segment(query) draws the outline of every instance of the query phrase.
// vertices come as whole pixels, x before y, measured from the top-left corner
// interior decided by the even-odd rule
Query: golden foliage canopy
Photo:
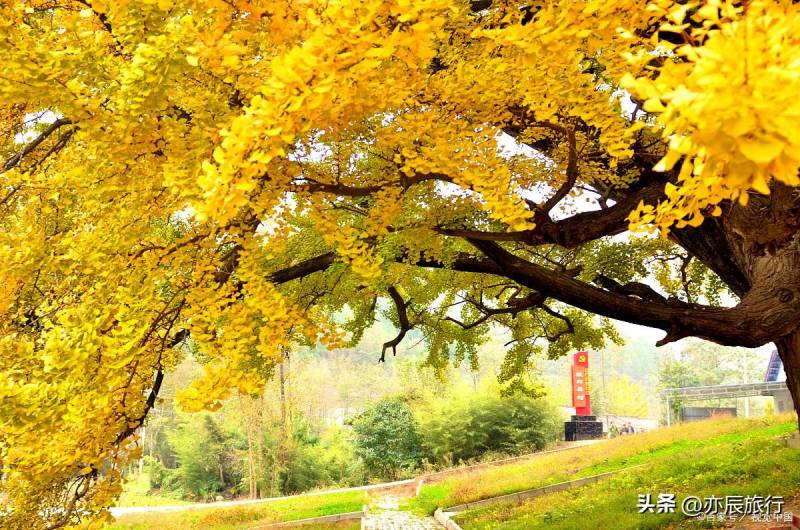
[[[189,354],[205,362],[205,374],[180,394],[185,409],[216,408],[233,391],[255,393],[293,343],[335,345],[354,340],[385,306],[375,300],[388,294],[396,311],[385,311],[401,330],[392,350],[412,327],[424,330],[433,361],[471,355],[491,322],[507,324],[513,336],[508,374],[524,367],[536,340],[549,340],[551,356],[585,345],[599,345],[612,331],[605,322],[598,331],[586,310],[669,329],[678,319],[666,309],[642,313],[643,304],[664,296],[621,284],[647,273],[620,257],[657,255],[691,260],[665,241],[644,238],[609,246],[600,238],[627,230],[629,219],[639,228],[678,229],[720,214],[727,200],[746,204],[751,190],[767,194],[775,181],[795,187],[800,163],[800,47],[798,7],[789,1],[557,0],[523,2],[464,0],[4,0],[0,5],[0,155],[0,443],[0,518],[5,529],[96,525],[120,491],[120,469],[139,455],[134,433],[155,403],[163,375]],[[695,303],[703,284],[711,297],[720,283],[696,262],[680,270],[694,280],[681,303]],[[574,204],[589,194],[599,207],[576,215]],[[668,292],[681,288],[666,265],[662,283]],[[522,276],[519,255],[539,267]],[[588,297],[576,290],[595,281]]]

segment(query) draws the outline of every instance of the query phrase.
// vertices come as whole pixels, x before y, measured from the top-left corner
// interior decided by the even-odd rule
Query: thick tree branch
[[[326,270],[335,262],[335,253],[328,252],[299,262],[293,265],[280,269],[269,274],[268,279],[276,285],[303,278],[312,274]],[[465,253],[459,253],[450,261],[444,262],[423,257],[411,265],[429,268],[452,268],[461,272],[487,273],[501,275],[501,271],[496,264],[489,260]],[[404,256],[400,256],[397,262],[404,262]]]
[[[668,333],[662,343],[688,336],[695,336],[725,345],[732,345],[756,347],[771,341],[793,327],[800,324],[800,293],[772,293],[766,290],[754,290],[735,308],[720,308],[687,303],[679,300],[667,300],[647,286],[605,282],[605,289],[580,281],[567,272],[550,270],[515,256],[494,242],[476,239],[468,240],[490,260],[461,252],[454,259],[445,261],[423,258],[407,264],[414,266],[484,274],[490,274],[508,278],[524,286],[574,307],[612,318],[664,330]],[[327,268],[335,259],[329,252],[271,274],[274,279],[281,282],[299,278]],[[766,318],[766,314],[775,315],[775,304],[782,307],[775,317]],[[402,256],[397,260],[403,262]]]
[[[602,274],[595,275],[595,282],[606,290],[623,295],[630,296],[634,296],[642,300],[658,302],[666,302],[667,299],[648,285],[638,282],[630,282],[625,284],[621,284],[615,280]]]
[[[325,270],[332,265],[335,260],[335,253],[329,252],[303,261],[272,273],[268,277],[271,282],[277,284],[281,284],[296,279],[302,278],[316,272]]]
[[[487,9],[492,6],[492,0],[470,0],[470,6],[471,10],[475,12]]]
[[[23,147],[19,152],[7,159],[3,165],[2,172],[5,172],[18,166],[24,158],[38,147],[43,142],[61,127],[73,123],[69,120],[64,118],[59,118],[51,124],[34,139]]]
[[[398,335],[393,339],[384,343],[379,362],[385,362],[386,351],[391,348],[393,355],[396,355],[396,348],[402,341],[409,330],[413,328],[408,318],[407,310],[409,302],[405,301],[394,286],[390,286],[387,290],[395,306],[398,315],[399,327]]]
[[[766,344],[800,326],[800,293],[793,292],[790,287],[753,289],[734,308],[720,308],[687,303],[679,301],[660,302],[635,298],[596,287],[557,271],[550,270],[515,256],[493,241],[469,240],[475,247],[499,266],[503,275],[525,286],[580,309],[611,318],[668,331],[661,344],[688,336],[694,336],[724,345],[754,347]]]
[[[327,183],[312,181],[298,182],[292,187],[292,191],[298,192],[317,193],[324,193],[348,197],[362,197],[371,195],[386,187],[397,186],[406,189],[420,183],[433,180],[445,182],[453,182],[452,176],[436,173],[425,173],[408,177],[402,176],[398,182],[390,182],[368,186],[359,187],[346,185],[338,183]]]
[[[572,248],[603,237],[615,235],[625,232],[629,227],[628,216],[642,201],[646,204],[654,204],[663,197],[663,184],[653,183],[623,198],[615,205],[603,210],[584,212],[553,222],[547,215],[537,215],[536,226],[530,230],[511,232],[492,232],[464,229],[435,228],[435,230],[444,235],[466,239],[490,241],[514,241],[533,246],[545,244],[556,244],[566,248]]]

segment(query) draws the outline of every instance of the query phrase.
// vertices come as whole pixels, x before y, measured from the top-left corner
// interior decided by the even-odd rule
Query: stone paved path
[[[362,529],[367,530],[441,530],[441,526],[432,518],[428,517],[420,517],[408,512],[399,511],[399,503],[397,499],[393,497],[386,497],[379,499],[370,507],[368,516],[362,520]]]
[[[436,523],[433,518],[421,518],[407,512],[394,512],[386,511],[384,512],[370,512],[368,516],[364,519],[362,528],[365,530],[441,530],[441,526]]]

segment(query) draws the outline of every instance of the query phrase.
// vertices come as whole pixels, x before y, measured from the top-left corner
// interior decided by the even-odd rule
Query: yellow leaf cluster
[[[673,52],[677,60],[667,61],[654,78],[626,76],[622,84],[644,100],[644,110],[656,114],[669,147],[665,156],[656,166],[656,170],[667,171],[679,164],[678,182],[667,189],[668,199],[656,208],[643,208],[633,220],[638,225],[655,223],[664,229],[673,224],[679,226],[699,224],[706,209],[725,200],[736,200],[746,205],[750,190],[767,195],[773,180],[792,186],[800,185],[800,135],[795,125],[800,117],[800,104],[795,96],[800,87],[800,44],[796,30],[800,21],[798,6],[784,2],[762,0],[748,3],[746,11],[736,2],[680,3],[660,2],[671,24],[685,24],[688,11],[697,8],[691,16],[702,24],[694,32],[700,44],[678,46]]]
[[[174,0],[63,2],[10,0],[0,4],[2,72],[0,84],[0,457],[3,467],[0,518],[13,513],[12,529],[50,527],[61,499],[77,481],[92,485],[75,512],[101,518],[119,490],[120,472],[139,453],[132,435],[142,424],[162,379],[190,354],[205,364],[204,374],[179,395],[186,410],[217,407],[234,390],[255,393],[293,345],[342,342],[336,316],[394,284],[425,285],[409,295],[421,306],[453,288],[451,272],[410,274],[409,262],[433,260],[446,265],[468,246],[444,233],[464,228],[499,232],[531,229],[538,204],[568,181],[612,191],[635,183],[646,170],[641,163],[665,155],[656,167],[671,179],[662,204],[642,206],[632,220],[635,224],[660,227],[697,225],[708,215],[720,215],[722,200],[746,201],[750,191],[767,193],[775,181],[797,186],[800,163],[798,5],[780,1],[562,0],[531,3],[532,10],[501,0],[478,12],[465,0],[270,1]],[[277,271],[318,264],[320,255],[333,264],[301,281],[274,278]]]

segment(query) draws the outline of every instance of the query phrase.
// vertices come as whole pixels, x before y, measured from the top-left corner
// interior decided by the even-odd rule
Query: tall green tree
[[[402,397],[392,397],[382,399],[352,419],[351,423],[355,436],[355,452],[363,461],[368,473],[374,477],[386,479],[396,479],[409,473],[417,468],[425,455],[423,443],[417,422],[409,406]]]
[[[235,449],[242,449],[242,440],[224,431],[210,414],[186,417],[180,427],[172,434],[170,442],[178,461],[178,467],[173,471],[183,492],[192,496],[206,499],[231,487],[239,484],[242,476],[240,465],[235,456]]]

